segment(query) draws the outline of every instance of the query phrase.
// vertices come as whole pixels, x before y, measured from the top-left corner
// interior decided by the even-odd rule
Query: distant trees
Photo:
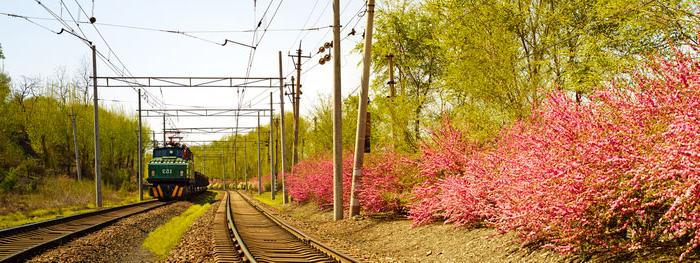
[[[59,69],[55,78],[43,80],[39,77],[20,77],[18,81],[13,81],[4,73],[0,73],[0,138],[0,179],[0,192],[31,192],[45,177],[64,175],[75,177],[75,158],[70,114],[76,114],[77,138],[79,149],[83,178],[90,178],[94,170],[93,119],[92,106],[87,104],[87,90],[77,84],[86,83],[80,78],[71,80],[65,69]],[[137,184],[129,182],[135,177],[135,160],[137,152],[136,137],[136,119],[124,113],[100,109],[100,123],[103,178],[106,183],[119,187],[126,186],[135,189]],[[147,128],[144,132],[144,140],[149,141],[150,134]]]

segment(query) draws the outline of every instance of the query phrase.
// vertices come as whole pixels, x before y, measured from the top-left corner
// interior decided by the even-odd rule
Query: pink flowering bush
[[[415,162],[406,156],[391,152],[364,155],[366,156],[361,183],[358,191],[359,201],[363,211],[370,214],[384,212],[405,213],[406,206],[411,190],[415,184],[417,171],[414,171]],[[313,202],[321,206],[328,206],[333,204],[333,164],[331,156],[321,155],[301,161],[296,165],[287,180],[290,195],[296,202]],[[346,154],[343,158],[343,195],[344,207],[349,207],[353,159],[353,154]]]
[[[370,154],[366,157],[359,200],[365,213],[402,212],[408,209],[409,217],[418,225],[439,221],[465,227],[493,226],[503,232],[515,232],[524,244],[545,246],[567,253],[611,253],[633,251],[662,244],[684,247],[682,258],[700,247],[700,61],[680,53],[672,58],[655,60],[625,83],[616,83],[600,90],[579,104],[566,92],[552,92],[534,108],[530,117],[503,129],[493,141],[480,143],[469,140],[447,120],[423,142],[418,159],[392,152]],[[290,195],[297,202],[314,202],[322,206],[332,204],[333,166],[331,156],[318,156],[299,162],[287,181]],[[352,155],[346,154],[343,161],[344,199],[347,209],[352,171]]]
[[[504,231],[515,231],[525,243],[540,244],[566,252],[606,252],[629,251],[664,242],[684,245],[689,253],[700,245],[700,111],[700,62],[679,53],[673,59],[657,61],[647,67],[647,71],[638,73],[630,84],[617,84],[598,92],[587,101],[579,105],[563,92],[552,93],[535,109],[529,119],[517,122],[503,131],[493,144],[481,147],[463,138],[462,133],[448,125],[433,133],[432,140],[424,143],[419,166],[426,181],[414,188],[414,203],[410,205],[410,216],[416,224],[425,224],[437,220],[464,226],[489,225]]]
[[[392,212],[398,214],[405,214],[407,203],[410,201],[411,191],[418,181],[423,179],[417,177],[416,161],[407,156],[394,152],[389,151],[369,155],[365,155],[366,158],[363,172],[362,183],[358,194],[360,203],[363,211],[370,214],[384,212]]]
[[[287,181],[288,191],[293,200],[297,202],[313,202],[323,207],[333,204],[333,163],[332,156],[328,155],[319,155],[301,161],[294,166],[291,173],[287,174]],[[348,153],[343,158],[343,195],[344,207],[347,207],[349,203],[350,184],[351,180],[352,158]]]

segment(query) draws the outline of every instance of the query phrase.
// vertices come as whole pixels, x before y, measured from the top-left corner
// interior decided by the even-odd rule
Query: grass
[[[283,206],[283,199],[282,192],[278,191],[275,196],[275,197],[274,201],[271,197],[271,193],[269,192],[264,192],[260,195],[254,194],[251,195],[256,199],[261,202],[273,207],[279,207]]]
[[[143,247],[154,253],[157,257],[161,259],[167,256],[171,249],[175,247],[179,242],[183,235],[192,223],[209,209],[211,205],[207,203],[202,205],[192,205],[183,213],[173,218],[163,225],[151,232],[143,243]]]
[[[55,177],[51,178],[47,178],[43,183],[34,193],[28,194],[22,194],[4,193],[0,194],[0,201],[3,205],[0,208],[0,228],[4,228],[42,221],[65,216],[88,212],[96,210],[94,203],[94,182],[87,180],[80,182],[64,177]],[[110,207],[128,204],[138,202],[138,193],[134,192],[122,191],[116,190],[106,184],[103,188],[103,207]]]
[[[170,251],[178,244],[182,237],[189,227],[192,224],[211,207],[211,204],[219,200],[219,192],[208,191],[199,195],[192,200],[194,204],[181,214],[173,218],[153,231],[149,233],[148,237],[144,240],[143,247],[154,253],[157,257],[162,259],[168,255]]]

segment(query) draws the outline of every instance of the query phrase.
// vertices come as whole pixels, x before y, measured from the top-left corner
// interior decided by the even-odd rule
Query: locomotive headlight
[[[184,171],[181,170],[180,172],[180,176],[183,177],[184,175]]]
[[[154,177],[155,177],[155,170],[152,170],[151,172],[151,176]]]

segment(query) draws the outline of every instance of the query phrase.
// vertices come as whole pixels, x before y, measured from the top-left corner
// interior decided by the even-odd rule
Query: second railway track
[[[248,198],[237,192],[228,192],[223,199],[215,218],[214,230],[215,240],[215,253],[217,262],[360,262],[355,259],[323,244],[282,221],[263,208],[252,203]]]
[[[108,225],[120,219],[137,214],[148,211],[166,204],[158,201],[150,201],[135,204],[105,209],[92,212],[35,223],[6,229],[0,231],[0,262],[14,262],[23,260],[45,249],[58,245],[78,236],[91,232]]]

